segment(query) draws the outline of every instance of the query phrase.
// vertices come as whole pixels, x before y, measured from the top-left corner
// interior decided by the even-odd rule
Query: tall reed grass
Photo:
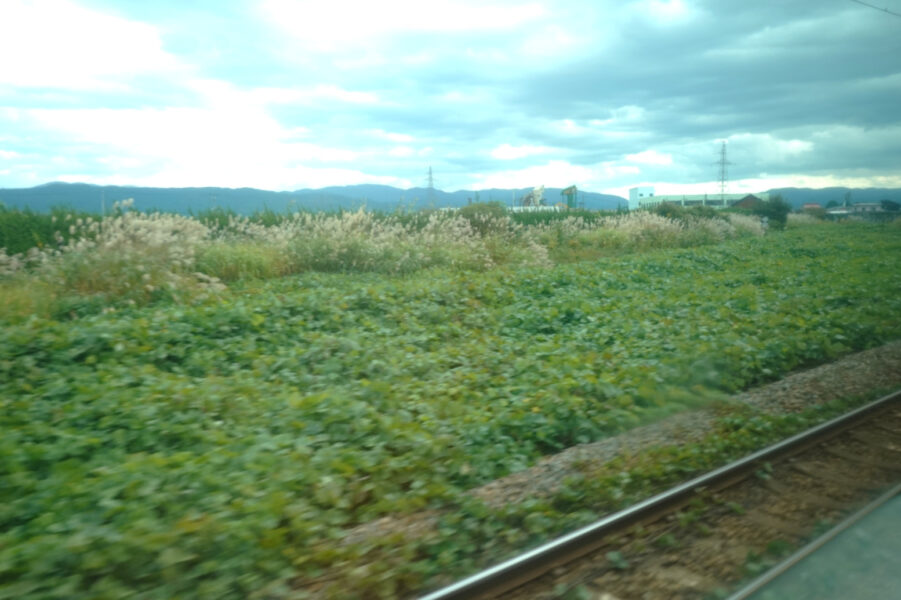
[[[473,272],[503,266],[549,266],[556,262],[591,258],[615,252],[716,243],[733,237],[763,234],[758,219],[741,215],[711,218],[683,215],[678,219],[643,211],[599,216],[582,214],[535,221],[529,226],[501,211],[479,209],[387,214],[367,212],[265,214],[243,217],[225,210],[193,217],[171,214],[134,212],[127,203],[105,218],[61,217],[66,229],[55,233],[53,245],[44,244],[13,255],[0,249],[0,292],[4,297],[3,313],[23,316],[31,313],[95,311],[123,304],[145,304],[161,299],[187,300],[212,296],[227,282],[278,277],[306,272],[365,272],[402,275],[433,268]]]
[[[732,238],[763,235],[763,231],[758,219],[744,215],[732,214],[708,218],[690,215],[683,215],[677,219],[646,211],[638,211],[605,216],[594,220],[587,220],[581,217],[572,217],[554,222],[549,222],[536,228],[541,243],[550,249],[553,259],[561,261],[576,260],[608,255],[612,252],[636,251],[658,248],[686,247],[717,243]]]
[[[462,270],[482,270],[501,264],[548,264],[547,251],[532,240],[529,230],[506,219],[490,216],[469,218],[451,213],[436,212],[416,218],[381,216],[362,210],[337,214],[315,213],[298,213],[273,225],[265,225],[248,218],[236,217],[212,232],[212,241],[202,247],[197,264],[201,271],[228,281],[251,276],[275,276],[309,271],[332,272],[376,272],[390,274],[405,274],[424,269],[438,267]]]

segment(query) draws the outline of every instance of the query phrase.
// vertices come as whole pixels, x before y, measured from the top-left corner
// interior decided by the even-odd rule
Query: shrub
[[[499,202],[493,202],[489,203],[475,203],[460,208],[457,214],[469,222],[474,231],[481,235],[484,235],[505,229],[510,222],[507,216],[507,212],[505,206]]]
[[[719,210],[710,206],[699,205],[697,206],[682,206],[674,203],[664,202],[649,209],[648,212],[667,218],[685,222],[712,219],[725,220],[723,213]]]
[[[761,217],[767,217],[770,227],[780,230],[785,228],[787,217],[792,211],[791,205],[784,200],[781,195],[776,194],[768,200],[763,202],[752,210],[751,213]]]
[[[53,207],[49,213],[37,213],[27,208],[23,210],[9,208],[0,203],[0,249],[5,249],[8,254],[13,255],[27,252],[30,248],[50,248],[58,246],[60,242],[68,240],[71,236],[68,231],[69,224],[79,218],[87,218],[91,215],[84,213],[77,213],[62,207]]]

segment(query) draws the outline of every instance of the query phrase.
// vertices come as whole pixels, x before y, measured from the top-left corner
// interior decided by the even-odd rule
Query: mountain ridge
[[[363,206],[371,210],[384,211],[460,207],[472,202],[500,202],[507,205],[527,194],[532,188],[445,191],[420,187],[405,189],[376,184],[362,184],[287,191],[273,191],[254,188],[110,186],[84,183],[50,182],[29,188],[0,188],[0,205],[43,212],[59,206],[85,212],[96,213],[111,209],[114,202],[132,197],[136,209],[148,211],[156,210],[188,214],[216,208],[231,210],[242,215],[262,210],[281,212],[296,210],[327,211],[354,210]],[[824,207],[830,202],[842,203],[849,192],[851,202],[878,202],[884,199],[901,201],[901,189],[832,187],[819,189],[805,188],[778,188],[770,190],[770,194],[779,194],[796,209],[807,203],[817,203]],[[590,210],[614,210],[628,205],[626,198],[614,195],[579,190],[579,204]],[[546,188],[545,197],[548,204],[562,202],[561,188]]]
[[[458,207],[477,201],[502,201],[507,204],[529,192],[533,188],[509,189],[444,191],[421,188],[404,189],[374,184],[363,184],[288,191],[273,191],[254,188],[194,187],[170,188],[138,186],[113,186],[82,183],[50,182],[29,188],[12,188],[0,189],[0,202],[16,208],[28,208],[41,212],[60,206],[86,212],[100,213],[102,208],[109,210],[114,202],[132,198],[136,209],[184,213],[197,212],[214,208],[230,209],[240,214],[249,214],[259,210],[271,209],[277,212],[302,209],[309,210],[352,210],[364,206],[370,209],[384,211],[412,209]],[[627,204],[626,199],[613,195],[579,191],[579,199],[587,209],[614,210]],[[561,201],[560,188],[549,188],[544,192],[549,205]]]

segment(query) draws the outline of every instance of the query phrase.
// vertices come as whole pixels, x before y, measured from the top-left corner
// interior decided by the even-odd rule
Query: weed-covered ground
[[[447,537],[430,549],[400,539],[388,567],[357,565],[372,548],[343,544],[345,530],[380,516],[455,505],[462,491],[529,465],[545,454],[590,441],[784,373],[901,337],[901,237],[897,226],[814,225],[693,248],[661,250],[577,262],[471,270],[433,267],[402,275],[309,273],[267,280],[245,279],[193,303],[163,300],[128,308],[11,318],[0,333],[0,597],[82,598],[277,597],[294,588],[321,589],[324,582],[341,582],[340,594],[387,596],[422,586],[443,562],[465,556],[473,536]]]

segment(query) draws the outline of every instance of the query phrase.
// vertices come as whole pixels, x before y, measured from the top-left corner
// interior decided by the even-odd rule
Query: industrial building
[[[664,203],[676,204],[682,206],[709,206],[715,208],[723,208],[760,201],[769,201],[770,192],[763,192],[751,194],[744,193],[736,194],[667,194],[661,195],[655,194],[653,187],[636,187],[629,190],[629,206],[630,210],[641,208],[651,208]]]
[[[628,206],[630,210],[635,210],[641,207],[642,201],[645,201],[654,197],[654,187],[638,186],[640,187],[634,187],[629,190],[629,195]]]

